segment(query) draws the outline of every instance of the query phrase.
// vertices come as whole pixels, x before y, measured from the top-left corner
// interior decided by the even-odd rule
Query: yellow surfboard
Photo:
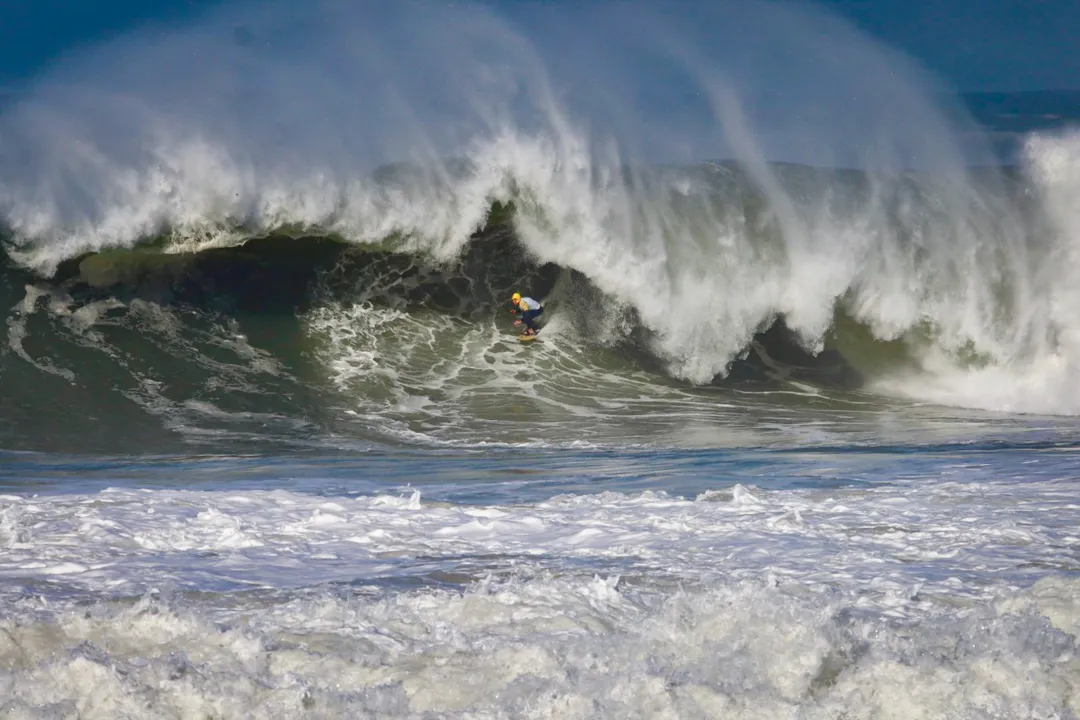
[[[538,335],[527,335],[521,334],[519,337],[520,342],[526,343],[534,341],[538,339]]]

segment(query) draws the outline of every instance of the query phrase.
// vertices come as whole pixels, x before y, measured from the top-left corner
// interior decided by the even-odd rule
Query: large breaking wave
[[[775,356],[790,354],[804,365],[824,356],[874,390],[948,405],[1025,412],[1073,414],[1080,410],[1077,306],[1080,138],[1065,132],[1028,137],[1021,167],[999,168],[976,127],[915,64],[819,10],[758,3],[721,4],[684,13],[634,3],[495,9],[480,4],[370,3],[360,8],[324,1],[297,11],[273,3],[224,11],[189,26],[122,37],[70,59],[24,87],[0,114],[0,203],[12,296],[8,351],[64,378],[63,360],[27,348],[28,318],[51,292],[51,307],[87,320],[110,317],[108,307],[179,303],[220,312],[297,311],[307,327],[338,351],[314,354],[342,388],[405,403],[412,375],[480,339],[512,288],[544,296],[558,335],[600,348],[581,361],[627,375],[654,366],[681,383],[706,384],[736,374],[747,356],[788,375]],[[416,323],[425,343],[399,343],[402,322]],[[453,327],[453,339],[423,335],[430,327]],[[401,313],[389,336],[376,330]],[[432,393],[432,377],[411,380]]]

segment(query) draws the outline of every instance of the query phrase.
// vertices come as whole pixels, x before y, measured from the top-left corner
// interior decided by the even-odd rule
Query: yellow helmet
[[[515,305],[516,304],[520,303],[521,299],[521,294],[516,292],[512,295],[512,301]]]

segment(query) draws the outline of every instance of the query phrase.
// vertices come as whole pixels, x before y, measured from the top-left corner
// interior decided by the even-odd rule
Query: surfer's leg
[[[530,310],[523,313],[522,317],[522,321],[532,334],[536,334],[539,329],[534,321],[535,317],[539,315],[541,311],[535,310]]]

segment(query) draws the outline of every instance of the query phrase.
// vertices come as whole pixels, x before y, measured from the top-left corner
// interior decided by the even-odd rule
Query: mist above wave
[[[441,6],[427,3],[368,3],[361,8],[323,1],[298,12],[282,4],[235,6],[192,25],[123,37],[74,58],[32,84],[2,115],[2,210],[27,263],[46,271],[77,252],[132,244],[170,228],[201,228],[214,223],[262,228],[293,224],[333,229],[358,242],[371,241],[394,229],[411,230],[424,244],[452,254],[482,222],[489,202],[517,187],[529,189],[558,215],[577,210],[596,217],[627,210],[612,203],[635,200],[635,185],[618,176],[621,168],[655,161],[687,163],[732,156],[756,169],[764,158],[821,164],[862,164],[887,169],[914,163],[951,169],[959,161],[945,121],[920,92],[921,76],[911,64],[820,12],[757,3],[695,9],[694,23],[645,4],[525,7],[504,15],[482,5]],[[390,190],[370,181],[375,168],[404,160],[426,169]],[[596,179],[609,179],[613,198],[586,193],[582,208],[561,208]],[[476,172],[461,178],[446,157],[468,158]],[[784,93],[763,90],[782,77]],[[899,78],[884,89],[879,75]]]

